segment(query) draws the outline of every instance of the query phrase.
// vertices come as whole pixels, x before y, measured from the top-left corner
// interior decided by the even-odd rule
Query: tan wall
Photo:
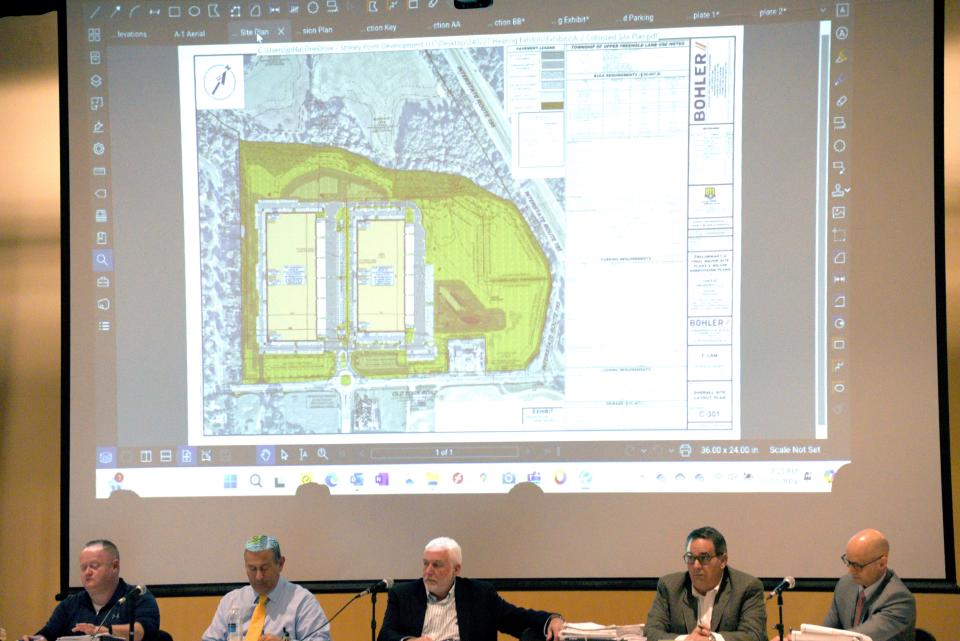
[[[55,19],[51,16],[0,19],[0,166],[0,552],[0,623],[11,638],[36,630],[47,618],[59,585],[59,461],[60,377],[59,344],[60,320],[58,196],[58,118]],[[947,221],[952,465],[954,497],[960,496],[960,223],[960,2],[947,0],[946,105]],[[636,622],[644,617],[653,595],[648,592],[532,592],[505,595],[515,603],[564,612],[570,620],[591,620],[608,623]],[[181,641],[198,639],[216,607],[216,597],[160,599],[163,627]],[[960,595],[918,595],[918,622],[943,641],[960,638]],[[333,626],[336,641],[360,641],[370,637],[368,600],[353,604]],[[791,593],[788,599],[787,626],[820,619],[830,599],[827,593]],[[329,615],[347,601],[348,595],[323,595],[319,599]],[[960,523],[959,499],[954,501],[954,522]],[[772,603],[767,613],[772,625],[777,614]],[[187,552],[173,563],[191,563]],[[382,598],[377,620],[382,620]]]

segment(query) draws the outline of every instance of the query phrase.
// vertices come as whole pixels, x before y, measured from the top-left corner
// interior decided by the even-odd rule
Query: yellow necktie
[[[253,613],[244,641],[258,641],[262,633],[266,615],[265,604],[267,599],[267,595],[260,595],[257,605]]]

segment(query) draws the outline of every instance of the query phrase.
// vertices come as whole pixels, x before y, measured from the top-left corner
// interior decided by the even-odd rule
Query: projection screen
[[[849,535],[867,525],[886,531],[897,553],[891,565],[918,586],[945,586],[955,581],[949,501],[943,288],[942,3],[908,1],[662,2],[497,0],[488,8],[461,8],[448,0],[318,0],[107,3],[67,1],[60,20],[65,56],[65,368],[64,587],[79,584],[75,553],[88,538],[110,537],[123,549],[125,575],[152,586],[212,591],[239,579],[238,549],[249,535],[269,532],[283,542],[291,578],[332,590],[384,576],[416,577],[422,543],[442,533],[462,541],[469,575],[555,586],[582,579],[630,585],[678,568],[685,533],[707,523],[724,531],[737,567],[764,577],[829,578],[842,573],[838,558]],[[204,551],[189,564],[171,563],[186,548]]]

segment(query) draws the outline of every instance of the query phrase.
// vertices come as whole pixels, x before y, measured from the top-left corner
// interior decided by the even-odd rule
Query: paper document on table
[[[793,631],[793,641],[844,641],[848,640],[867,641],[872,641],[871,637],[864,634],[848,630],[837,629],[819,625],[805,623],[801,625],[799,632]]]
[[[645,641],[644,630],[644,624],[619,625],[603,625],[591,622],[566,623],[560,632],[560,641],[591,641],[602,640],[625,641]]]

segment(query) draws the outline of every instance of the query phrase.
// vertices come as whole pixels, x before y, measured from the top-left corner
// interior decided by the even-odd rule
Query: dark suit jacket
[[[501,598],[490,583],[457,577],[455,587],[456,610],[461,641],[496,641],[498,630],[519,638],[525,629],[533,628],[542,636],[543,627],[552,614],[545,612],[516,607]],[[389,592],[387,607],[377,641],[398,641],[405,637],[417,637],[421,635],[427,604],[426,590],[422,580],[397,583]]]
[[[915,633],[916,610],[914,597],[892,570],[888,569],[876,590],[866,602],[864,608],[866,612],[861,625],[853,626],[853,618],[855,613],[859,587],[848,574],[839,580],[835,589],[830,609],[824,622],[829,627],[851,630],[868,635],[875,641],[913,641]]]
[[[766,641],[766,613],[763,596],[763,586],[759,579],[745,573],[726,567],[712,611],[711,629],[724,637],[725,641]],[[698,602],[692,591],[691,582],[687,571],[664,576],[658,582],[657,593],[646,620],[645,633],[648,641],[658,641],[662,639],[673,639],[678,635],[688,634],[696,627],[698,620]]]

